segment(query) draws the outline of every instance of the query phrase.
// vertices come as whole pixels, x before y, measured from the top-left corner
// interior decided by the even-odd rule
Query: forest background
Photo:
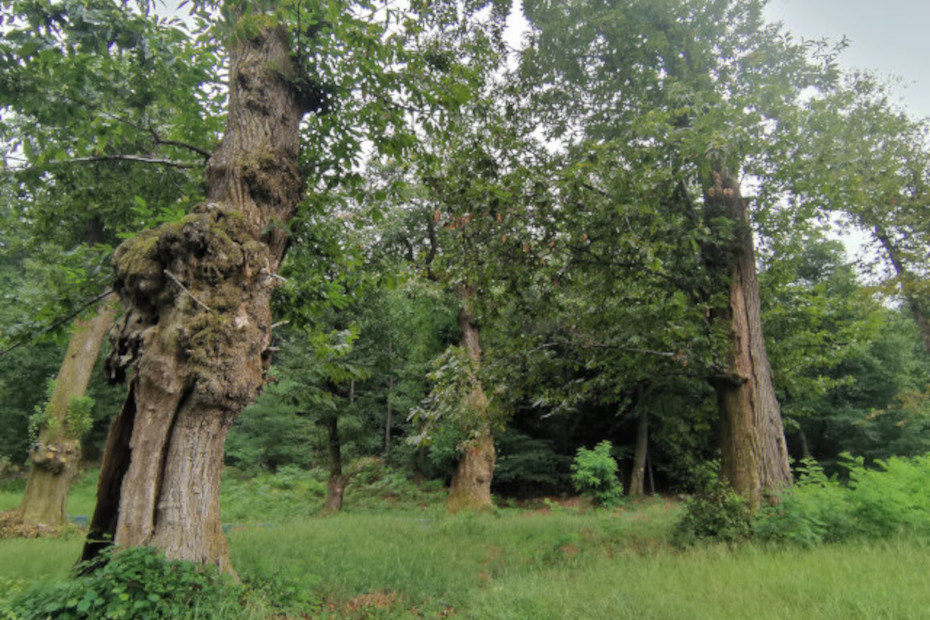
[[[27,463],[48,474],[35,522],[63,520],[66,504],[51,490],[74,479],[79,461],[98,464],[127,388],[105,383],[137,372],[147,346],[130,322],[165,319],[141,293],[157,279],[159,305],[170,294],[173,312],[193,316],[231,308],[218,325],[200,322],[185,354],[196,362],[215,332],[249,325],[207,284],[227,267],[179,246],[193,267],[168,262],[149,273],[148,228],[189,239],[188,226],[212,211],[224,119],[234,108],[223,79],[232,71],[223,50],[245,48],[283,23],[293,69],[282,87],[304,114],[293,161],[306,190],[287,215],[268,217],[250,235],[287,256],[255,267],[273,285],[272,315],[255,358],[268,361],[262,394],[227,429],[224,476],[245,479],[269,473],[325,468],[328,511],[338,511],[353,477],[382,467],[450,485],[449,509],[475,508],[499,501],[574,493],[572,459],[607,439],[626,492],[676,494],[703,490],[713,470],[755,511],[792,482],[787,459],[814,459],[827,474],[850,475],[849,461],[866,468],[930,451],[930,327],[927,322],[927,126],[895,105],[893,87],[878,75],[841,72],[832,43],[798,41],[762,19],[763,2],[523,4],[530,27],[522,49],[512,50],[502,37],[510,5],[448,2],[399,9],[362,3],[196,4],[190,22],[160,17],[143,4],[4,2],[2,133],[4,148],[0,269],[9,285],[0,298],[1,467],[13,476]],[[260,157],[240,170],[254,202],[281,203]],[[114,254],[123,310],[112,348],[90,324],[109,330]],[[852,229],[868,236],[874,254],[850,262],[836,236]],[[103,354],[70,354],[79,334],[96,341]],[[224,427],[204,443],[223,447]]]

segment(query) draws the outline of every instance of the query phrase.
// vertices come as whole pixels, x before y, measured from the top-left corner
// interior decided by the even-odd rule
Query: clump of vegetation
[[[735,493],[731,487],[716,475],[716,463],[710,463],[699,471],[700,486],[698,491],[688,501],[680,519],[676,524],[672,534],[672,543],[678,547],[689,547],[702,542],[740,543],[751,539],[753,532],[753,515],[747,500]]]
[[[592,497],[596,504],[606,507],[616,506],[621,503],[623,490],[622,485],[617,477],[618,465],[615,459],[611,456],[612,446],[610,441],[605,440],[597,444],[593,450],[579,448],[571,468],[572,472],[572,481],[576,490],[580,493]]]
[[[864,459],[844,454],[840,466],[848,473],[848,482],[844,484],[836,475],[828,477],[821,466],[812,460],[804,460],[800,468],[801,476],[797,483],[783,493],[780,504],[762,511],[755,525],[756,532],[760,540],[792,543],[804,546],[855,539],[885,539],[900,534],[930,536],[930,497],[925,490],[930,476],[930,455],[910,459],[897,457],[876,461],[877,469],[866,467]]]
[[[185,562],[166,560],[159,550],[151,548],[134,548],[104,556],[99,566],[83,565],[84,570],[96,569],[88,574],[62,582],[40,583],[24,591],[3,609],[4,617],[26,620],[52,618],[82,619],[87,618],[142,618],[236,617],[236,612],[244,609],[243,589],[211,567],[200,566]]]

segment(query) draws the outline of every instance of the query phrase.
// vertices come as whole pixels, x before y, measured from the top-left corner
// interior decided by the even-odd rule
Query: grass
[[[555,506],[545,510],[502,509],[486,514],[444,515],[435,489],[419,490],[389,474],[373,476],[347,498],[347,512],[329,517],[313,516],[320,497],[311,473],[290,472],[281,480],[229,480],[224,485],[224,515],[228,498],[242,525],[229,532],[232,559],[242,579],[269,601],[287,609],[285,617],[300,617],[299,609],[313,617],[387,618],[437,617],[513,619],[612,618],[676,619],[779,618],[925,618],[930,607],[930,591],[924,582],[930,545],[923,539],[895,539],[885,542],[857,542],[798,549],[746,545],[735,549],[717,545],[676,552],[666,542],[681,508],[676,503],[654,500],[612,511],[566,509]],[[50,540],[0,540],[0,599],[30,582],[63,578],[80,550],[79,538]],[[74,505],[82,506],[94,485],[83,482],[75,487]],[[366,498],[364,507],[350,502],[351,497]],[[269,511],[261,506],[274,488]]]

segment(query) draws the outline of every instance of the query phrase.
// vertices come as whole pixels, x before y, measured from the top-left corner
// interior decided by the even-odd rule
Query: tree
[[[930,353],[930,311],[925,257],[930,246],[930,233],[925,216],[930,178],[930,153],[927,149],[927,122],[913,120],[891,103],[891,90],[877,78],[866,74],[856,74],[826,95],[811,99],[797,122],[798,148],[788,155],[792,163],[784,167],[778,177],[804,202],[822,211],[839,215],[850,225],[872,236],[893,275],[882,277],[888,288],[901,296],[913,317],[926,350]]]
[[[135,11],[122,10],[107,2],[87,2],[80,6],[54,7],[42,2],[4,2],[4,42],[0,48],[0,105],[5,110],[1,127],[5,179],[10,181],[9,208],[20,237],[15,244],[29,253],[28,264],[46,280],[37,292],[23,286],[13,297],[28,297],[28,314],[4,323],[5,350],[62,330],[69,318],[107,296],[108,261],[118,236],[141,225],[142,219],[164,217],[165,211],[146,208],[149,201],[164,203],[169,211],[192,186],[186,169],[198,163],[132,152],[163,144],[175,152],[204,153],[192,143],[210,135],[212,124],[199,122],[200,131],[189,130],[190,108],[178,104],[191,94],[178,95],[179,90],[194,89],[205,80],[203,53],[189,56],[170,71],[177,89],[153,89],[138,78],[144,74],[155,80],[168,73],[156,62],[175,59],[183,34],[174,27],[161,28]],[[69,348],[59,370],[51,398],[40,419],[38,441],[29,452],[33,466],[19,513],[26,524],[62,524],[69,484],[79,464],[81,431],[90,421],[89,403],[83,395],[115,310],[113,302],[102,305],[95,317],[75,320]],[[161,133],[167,117],[174,116],[175,135]],[[178,141],[180,131],[189,142]]]
[[[833,74],[776,28],[762,23],[762,2],[749,0],[654,3],[632,0],[609,6],[592,3],[567,5],[527,4],[524,9],[536,29],[523,61],[523,73],[536,90],[532,95],[554,135],[563,139],[578,163],[595,164],[585,184],[594,193],[613,200],[612,215],[625,216],[641,205],[658,205],[673,224],[683,220],[691,233],[679,236],[679,254],[647,255],[628,267],[692,279],[683,289],[704,312],[708,336],[715,344],[713,359],[706,359],[707,377],[717,394],[720,415],[722,472],[735,489],[758,508],[764,492],[775,491],[791,482],[780,412],[774,395],[759,313],[759,297],[749,205],[740,192],[738,178],[747,169],[759,174],[756,162],[772,140],[781,117],[792,114],[804,88],[829,82]],[[633,180],[625,188],[632,196],[612,195],[614,177]],[[700,275],[675,270],[696,264],[686,248],[698,250]],[[681,266],[661,259],[683,257]],[[598,159],[602,153],[614,153],[614,159]]]
[[[89,560],[111,542],[121,547],[151,545],[163,549],[169,558],[216,565],[223,571],[231,571],[220,520],[218,491],[224,439],[233,420],[261,389],[270,354],[271,320],[270,299],[288,238],[281,226],[291,218],[299,202],[302,185],[297,164],[300,120],[304,113],[320,110],[322,99],[303,95],[295,85],[301,84],[284,26],[271,14],[250,14],[241,7],[230,7],[236,30],[229,32],[228,112],[224,137],[208,162],[205,173],[206,199],[184,218],[144,232],[121,245],[114,254],[115,288],[125,307],[108,370],[116,379],[124,376],[131,363],[134,370],[126,402],[111,426],[98,489],[98,500],[82,559]]]
[[[27,482],[25,493],[18,510],[23,523],[29,525],[43,524],[53,526],[65,524],[68,492],[71,482],[77,473],[81,455],[80,441],[92,422],[90,411],[93,401],[84,395],[105,336],[112,325],[116,310],[114,300],[107,300],[97,311],[95,316],[75,321],[66,353],[47,404],[37,439],[29,454],[32,467]]]

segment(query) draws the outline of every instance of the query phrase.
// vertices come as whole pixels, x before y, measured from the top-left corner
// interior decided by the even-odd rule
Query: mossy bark
[[[40,429],[37,441],[29,453],[31,467],[24,496],[18,509],[18,514],[23,523],[30,526],[43,525],[53,527],[64,524],[66,520],[67,498],[71,483],[77,473],[81,454],[79,437],[68,426],[67,417],[71,399],[84,395],[105,337],[113,323],[115,312],[115,299],[110,298],[101,305],[94,316],[75,320],[66,353],[55,382],[55,386],[46,410],[49,421]]]
[[[143,233],[116,249],[114,287],[127,309],[117,327],[108,372],[114,381],[123,378],[131,366],[132,376],[125,405],[111,426],[98,489],[98,501],[83,554],[86,561],[112,542],[121,547],[152,545],[163,549],[169,558],[216,565],[232,573],[220,520],[219,487],[225,437],[235,418],[262,388],[270,358],[271,324],[270,297],[277,283],[275,275],[286,249],[286,235],[281,226],[294,214],[302,189],[297,167],[299,120],[304,111],[292,87],[293,66],[284,29],[262,25],[252,39],[234,42],[230,50],[229,107],[224,139],[206,166],[207,200],[182,220]]]
[[[462,448],[462,454],[452,478],[446,507],[449,512],[458,512],[462,510],[478,510],[492,507],[491,488],[495,459],[495,450],[488,415],[488,400],[479,381],[470,392],[462,406],[471,410],[468,418],[472,419],[483,429]],[[480,330],[471,309],[474,292],[473,288],[467,287],[460,291],[461,306],[459,311],[458,320],[461,331],[461,345],[479,368],[481,361]]]
[[[705,248],[705,258],[712,273],[728,284],[727,305],[712,309],[711,318],[726,325],[728,341],[719,372],[710,379],[717,395],[721,429],[721,474],[737,493],[745,497],[753,509],[758,509],[767,495],[790,485],[791,477],[782,418],[774,390],[761,322],[760,292],[746,202],[741,195],[736,181],[727,170],[719,168],[713,172],[705,189],[705,218],[712,231],[724,221],[729,229],[729,240]]]

